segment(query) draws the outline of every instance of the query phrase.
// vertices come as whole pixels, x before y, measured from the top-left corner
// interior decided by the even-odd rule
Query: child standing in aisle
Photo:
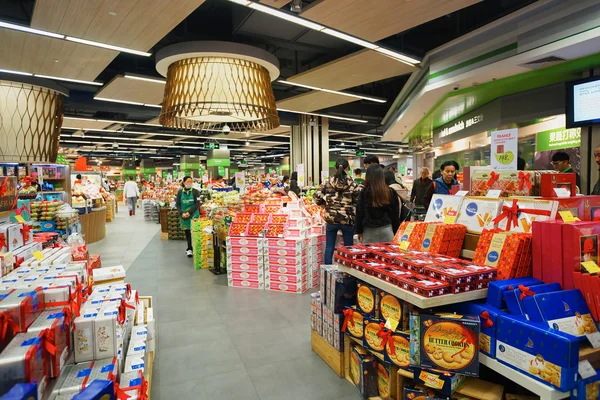
[[[186,254],[189,258],[193,256],[193,251],[191,237],[191,220],[195,218],[199,218],[200,192],[192,187],[193,183],[193,179],[189,176],[183,178],[182,188],[178,192],[176,198],[176,205],[177,209],[180,214],[181,223],[181,227],[185,234],[187,242],[187,247]]]

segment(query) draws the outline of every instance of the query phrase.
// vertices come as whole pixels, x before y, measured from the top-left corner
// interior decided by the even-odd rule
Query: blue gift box
[[[597,332],[596,324],[587,305],[584,297],[580,290],[575,289],[556,292],[538,294],[524,299],[523,303],[528,316],[531,321],[547,324],[548,327],[576,337],[580,340],[586,340],[586,334]]]
[[[527,315],[523,303],[523,298],[537,294],[557,291],[561,291],[562,289],[559,283],[551,283],[549,284],[535,285],[527,287],[530,292],[525,294],[521,300],[521,297],[523,293],[518,287],[513,290],[508,290],[504,292],[503,296],[510,314],[519,315]]]
[[[15,385],[6,393],[0,398],[0,400],[38,400],[37,384],[33,383],[20,383]]]
[[[534,278],[528,277],[524,278],[516,278],[504,280],[493,281],[489,283],[489,284],[486,302],[491,305],[497,308],[501,309],[506,308],[503,299],[503,293],[507,290],[513,290],[520,285],[529,286],[543,284],[543,282]]]
[[[596,399],[600,399],[600,373],[593,376],[585,379],[580,379],[577,383],[576,388],[571,391],[571,400],[581,400]]]
[[[103,380],[97,379],[90,384],[82,391],[78,394],[73,397],[72,400],[114,400],[114,382],[111,380]]]
[[[495,357],[496,351],[496,334],[497,320],[498,316],[506,314],[505,312],[495,307],[485,303],[475,302],[466,302],[451,306],[459,313],[479,316],[481,324],[480,328],[479,345],[479,350],[483,353],[493,358]]]
[[[575,338],[561,332],[548,329],[543,325],[528,321],[523,317],[504,314],[498,317],[496,333],[496,359],[500,362],[533,378],[548,385],[553,386],[562,391],[568,391],[575,388],[577,381],[579,354],[579,344]]]

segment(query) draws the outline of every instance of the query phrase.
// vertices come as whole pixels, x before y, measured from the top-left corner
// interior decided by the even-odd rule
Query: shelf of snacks
[[[84,391],[84,398],[113,398],[117,382],[122,397],[147,398],[151,389],[152,368],[155,361],[157,333],[153,298],[139,293],[126,282],[126,273],[122,266],[101,266],[100,255],[89,255],[81,235],[72,235],[66,242],[47,232],[33,235],[9,251],[0,248],[1,282],[3,292],[0,313],[6,322],[0,342],[0,369],[3,378],[0,382],[0,397],[5,398],[71,398]]]
[[[339,270],[381,289],[391,294],[420,308],[429,308],[436,307],[485,298],[487,294],[487,289],[474,290],[469,292],[454,294],[448,294],[431,297],[424,297],[401,288],[395,285],[355,269],[338,265]]]

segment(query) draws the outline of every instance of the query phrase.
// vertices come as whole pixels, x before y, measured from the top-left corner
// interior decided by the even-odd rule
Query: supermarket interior
[[[343,400],[600,400],[600,0],[0,0],[0,400],[334,399]]]

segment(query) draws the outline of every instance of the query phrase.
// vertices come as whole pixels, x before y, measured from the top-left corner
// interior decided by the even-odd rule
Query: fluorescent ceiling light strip
[[[161,127],[164,125],[158,124],[147,123],[141,122],[128,121],[110,120],[102,119],[86,118],[70,116],[66,116],[63,118],[68,118],[70,119],[86,121],[99,122],[104,122],[116,124],[131,125],[135,125],[152,126]]]
[[[247,0],[230,0],[230,1],[270,15],[277,17],[313,30],[321,32],[340,39],[360,46],[368,49],[377,51],[396,60],[413,66],[421,62],[420,61],[405,55],[377,45],[369,41],[361,39],[352,35],[322,25],[301,17],[283,11],[279,9],[256,2]]]
[[[140,51],[112,45],[79,38],[68,36],[64,38],[69,41],[102,48],[122,52],[143,56],[147,57],[151,56],[151,53]]]
[[[332,148],[328,150],[330,151],[329,152],[339,151],[343,151],[345,149],[343,148]]]
[[[0,28],[4,28],[9,29],[25,32],[50,37],[60,39],[64,39],[65,37],[64,35],[31,28],[24,26],[0,21]]]
[[[14,70],[0,69],[0,72],[4,73],[20,75],[27,76],[33,76],[33,74],[25,72],[17,71]]]
[[[145,81],[162,84],[166,84],[166,80],[155,78],[140,76],[137,75],[125,74],[124,77],[130,79]]]
[[[358,45],[372,50],[378,47],[378,46],[372,43],[333,29],[329,28],[324,28],[321,32]]]
[[[385,103],[388,101],[385,99],[379,98],[350,93],[348,92],[339,91],[321,88],[308,85],[300,84],[284,80],[278,80],[278,82],[287,85],[301,87],[313,90],[321,91],[345,96],[360,99],[362,99],[379,103]]]
[[[161,105],[151,104],[144,103],[143,105],[147,107],[162,108],[162,106]]]
[[[332,119],[341,120],[360,123],[368,123],[368,121],[359,119],[343,117],[329,115],[325,114],[313,113],[296,111],[284,109],[277,108],[278,111],[284,112],[288,112],[292,113],[310,115],[324,117]]]
[[[93,85],[98,86],[103,86],[103,83],[74,79],[58,77],[54,76],[50,76],[38,74],[34,74],[35,77],[64,81],[77,83]]]
[[[419,61],[410,57],[406,56],[402,54],[383,47],[376,47],[374,50],[380,53],[397,60],[412,66],[412,65],[420,63],[419,62]]]
[[[325,27],[319,24],[313,22],[307,19],[301,18],[296,16],[272,7],[266,6],[262,4],[254,2],[250,2],[247,6],[255,10],[286,20],[313,30],[321,31],[325,29]]]
[[[94,97],[94,100],[96,100],[112,102],[127,104],[135,105],[139,105],[143,106],[145,104],[143,103],[130,101],[111,99],[99,97]]]
[[[380,137],[382,136],[380,135],[371,134],[363,133],[358,133],[345,131],[335,130],[331,130],[330,128],[329,132],[334,133],[346,134],[350,135],[361,136]]]

